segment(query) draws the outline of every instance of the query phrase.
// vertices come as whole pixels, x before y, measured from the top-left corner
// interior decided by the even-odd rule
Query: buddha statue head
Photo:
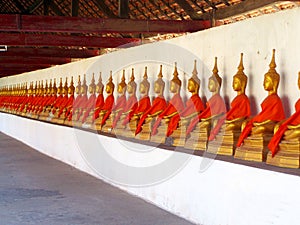
[[[121,77],[121,81],[122,82],[118,83],[118,90],[117,90],[119,95],[121,96],[125,94],[127,86],[126,82],[125,81],[125,70],[123,70],[122,79]]]
[[[106,92],[108,95],[112,95],[114,91],[114,86],[115,88],[113,81],[112,75],[112,71],[110,71],[110,76],[108,81],[106,85]]]
[[[298,73],[298,87],[300,90],[300,70]]]
[[[65,97],[66,96],[68,95],[68,81],[66,80],[68,80],[67,76],[65,82],[62,93]]]
[[[159,96],[163,96],[165,85],[165,83],[162,78],[163,77],[162,70],[162,65],[160,65],[160,70],[158,75],[158,79],[155,81],[154,86],[154,92]]]
[[[58,88],[57,89],[57,95],[62,95],[63,89],[62,77],[61,79],[60,77],[60,83]]]
[[[38,92],[38,83],[36,80],[35,87],[32,92],[32,94],[36,96]]]
[[[53,96],[56,96],[57,94],[56,79],[56,78],[54,78],[54,80],[52,90],[51,92]]]
[[[30,97],[32,94],[32,92],[33,86],[31,81],[27,92]]]
[[[82,95],[87,95],[88,87],[86,83],[86,76],[84,73],[84,77],[83,82],[81,86],[81,91],[80,91]]]
[[[140,94],[143,96],[148,96],[150,87],[150,84],[148,80],[147,69],[147,67],[145,67],[145,72],[143,78],[143,79],[140,84]]]
[[[265,74],[264,79],[264,89],[269,92],[269,94],[277,93],[277,91],[280,79],[280,76],[275,69],[276,68],[275,57],[275,49],[273,49],[273,52],[271,61],[269,65],[269,71]]]
[[[217,62],[217,57],[215,57],[215,64],[213,70],[212,69],[213,74],[212,75],[209,79],[208,87],[209,91],[215,94],[219,93],[222,82],[222,78],[220,77],[218,73]]]
[[[73,80],[73,76],[71,76],[70,86],[68,88],[68,93],[70,96],[74,95],[75,89]]]
[[[48,95],[48,88],[49,90],[48,84],[48,80],[45,80],[44,94],[45,96]],[[27,85],[26,84],[26,86],[27,86]]]
[[[243,53],[241,53],[240,62],[238,67],[238,71],[233,77],[233,81],[232,86],[234,90],[238,92],[238,94],[244,94],[247,84],[247,79],[248,79],[244,72],[243,59]]]
[[[49,86],[48,85],[47,95],[50,96],[51,96],[52,92],[52,79],[50,79]]]
[[[81,93],[81,85],[80,74],[78,77],[78,83],[76,87],[76,91],[75,89],[77,95],[80,95]]]
[[[132,96],[136,94],[136,86],[137,86],[135,81],[133,80],[135,80],[134,73],[134,68],[132,68],[132,72],[129,83],[128,83],[127,87],[127,91],[130,96]]]
[[[177,69],[177,64],[175,61],[175,66],[172,80],[170,82],[170,89],[171,93],[172,93],[176,94],[180,92],[181,85],[182,83],[178,76],[179,75]]]
[[[200,80],[197,75],[198,74],[196,66],[197,61],[195,59],[194,61],[194,68],[192,73],[192,77],[188,80],[188,91],[193,94],[198,94],[199,92],[200,84]]]
[[[100,96],[100,93],[102,96],[103,92],[104,86],[102,82],[102,76],[100,71],[98,82],[96,86],[96,94],[97,92]]]
[[[89,93],[91,94],[95,94],[96,90],[96,86],[95,81],[94,74],[93,72],[91,83],[89,86]]]

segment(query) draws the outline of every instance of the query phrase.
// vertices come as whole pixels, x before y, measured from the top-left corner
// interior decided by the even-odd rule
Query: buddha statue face
[[[82,85],[81,88],[80,93],[83,95],[87,94],[87,86],[86,85]]]
[[[96,93],[101,94],[103,94],[103,86],[97,85],[96,88]]]
[[[96,89],[95,86],[96,85],[89,85],[89,93],[91,94],[95,94],[95,90],[96,92],[95,88]]]
[[[264,82],[263,86],[264,84],[264,89],[267,91],[271,91],[275,88],[274,87],[273,81],[271,77],[266,75],[264,78]]]
[[[58,87],[57,92],[58,95],[62,94],[61,93],[61,89],[62,88]]]
[[[218,86],[216,81],[212,78],[209,79],[208,88],[210,92],[216,92],[218,90]]]
[[[298,74],[298,87],[300,90],[300,71]]]
[[[134,90],[131,84],[129,83],[127,86],[127,91],[129,94],[133,94],[134,92]]]
[[[158,84],[158,82],[155,82],[154,87],[154,92],[157,94],[162,94],[162,89],[161,85]]]
[[[192,79],[189,79],[188,84],[188,91],[192,93],[197,93],[199,89],[199,85]]]
[[[120,84],[119,83],[117,91],[119,95],[121,95],[125,94],[126,88],[126,86],[124,86]]]
[[[172,80],[170,84],[170,89],[171,93],[179,93],[180,89],[180,86],[174,82]]]
[[[143,83],[141,83],[140,86],[140,93],[142,94],[146,94],[147,93],[147,89]]]
[[[236,77],[234,77],[232,85],[234,91],[241,91],[242,89],[242,87],[241,80]]]

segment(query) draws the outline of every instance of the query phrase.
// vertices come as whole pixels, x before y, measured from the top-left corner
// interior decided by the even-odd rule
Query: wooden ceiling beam
[[[200,21],[168,20],[141,20],[119,19],[88,18],[69,17],[49,16],[16,15],[2,15],[0,17],[0,31],[29,32],[55,32],[78,33],[172,33],[193,32],[209,28],[211,27],[209,21]]]
[[[103,0],[92,0],[97,7],[108,17],[111,18],[118,18],[105,3]]]
[[[24,56],[26,57],[18,56],[2,56],[0,53],[0,64],[19,64],[34,65],[47,64],[56,65],[65,64],[71,62],[71,59],[69,58],[48,57],[30,57]]]
[[[281,1],[275,0],[258,0],[260,1],[254,0],[247,0],[236,4],[223,8],[215,10],[214,14],[214,18],[217,20],[220,20],[228,18],[241,14],[243,14],[250,11],[255,10],[262,7],[273,4]],[[207,13],[202,16],[203,19],[208,19],[212,16],[208,13]],[[295,1],[297,0],[293,0],[291,1]]]
[[[134,38],[122,38],[106,37],[84,36],[61,35],[47,34],[42,34],[8,33],[0,33],[0,44],[10,46],[70,46],[87,47],[110,48],[116,48],[134,46],[140,44],[140,39]]]
[[[196,20],[202,19],[200,15],[198,14],[197,13],[192,7],[186,0],[175,0],[176,3],[189,15],[191,19]]]
[[[71,14],[73,17],[77,17],[78,16],[79,8],[79,0],[72,0],[71,3]]]
[[[45,57],[66,58],[86,58],[95,56],[99,55],[99,51],[97,50],[85,50],[87,49],[80,50],[74,49],[54,48],[40,48],[20,47],[8,47],[7,51],[2,51],[0,52],[0,56],[13,56],[34,57]]]

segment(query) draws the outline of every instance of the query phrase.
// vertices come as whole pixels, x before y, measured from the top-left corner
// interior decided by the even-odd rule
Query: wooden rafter
[[[186,0],[176,0],[176,2],[180,7],[184,9],[185,12],[189,15],[191,19],[196,20],[201,19],[201,16],[198,14],[197,13]]]

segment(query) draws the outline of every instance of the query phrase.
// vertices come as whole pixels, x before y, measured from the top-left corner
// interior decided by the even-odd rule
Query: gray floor
[[[0,224],[10,225],[15,224],[60,224],[99,224],[103,225],[110,224],[136,224],[140,225],[147,224],[153,224],[157,225],[161,224],[172,225],[178,224],[182,225],[190,223],[142,200],[132,196],[99,180],[94,178],[60,162],[43,155],[18,141],[0,132]]]

